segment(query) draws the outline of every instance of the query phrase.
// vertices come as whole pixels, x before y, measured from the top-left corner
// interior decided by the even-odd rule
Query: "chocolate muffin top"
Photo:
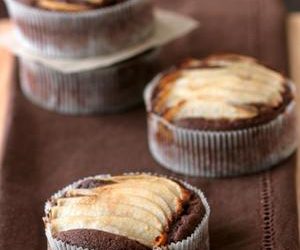
[[[271,69],[264,66],[253,58],[234,54],[222,54],[208,57],[203,60],[190,59],[186,61],[178,67],[163,75],[158,84],[153,91],[151,98],[152,102],[151,111],[166,119],[168,121],[179,126],[192,129],[215,130],[227,130],[243,128],[264,123],[270,121],[280,113],[284,111],[286,106],[290,103],[293,98],[292,92],[287,81],[282,75]]]
[[[143,250],[166,245],[173,242],[177,242],[185,239],[191,235],[204,217],[205,210],[200,197],[177,182],[166,178],[147,175],[131,175],[127,176],[118,176],[107,178],[95,178],[84,181],[75,187],[67,190],[63,197],[51,200],[51,207],[45,219],[46,229],[50,230],[55,238],[71,245],[97,250],[112,249],[116,250],[127,249]]]
[[[31,6],[37,7],[43,9],[51,11],[72,12],[77,12],[95,9],[102,8],[116,4],[126,1],[127,0],[19,0],[19,1]]]

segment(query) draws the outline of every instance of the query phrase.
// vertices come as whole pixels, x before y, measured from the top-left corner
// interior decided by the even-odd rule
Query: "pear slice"
[[[82,11],[90,9],[89,7],[81,4],[76,4],[61,2],[50,0],[39,0],[37,3],[38,6],[45,9],[58,11],[75,12]]]
[[[184,189],[177,183],[176,182],[163,177],[152,176],[148,175],[140,175],[132,176],[128,175],[130,176],[119,176],[113,177],[114,182],[115,181],[118,181],[134,182],[138,180],[142,180],[159,184],[166,186],[167,188],[177,196],[178,196],[182,199],[184,198],[185,194]]]
[[[136,186],[132,187],[125,186],[123,187],[117,187],[119,188],[112,187],[112,189],[105,191],[108,192],[123,195],[129,197],[138,197],[146,199],[150,201],[160,207],[160,209],[169,217],[167,218],[172,218],[173,210],[163,198],[158,194],[154,193],[147,189],[137,188]]]
[[[72,197],[64,198],[60,198],[56,200],[56,205],[59,206],[63,206],[81,204],[88,204],[95,203],[97,199],[97,196],[86,196],[82,197],[80,196],[78,197]]]
[[[134,195],[128,195],[118,191],[119,192],[104,192],[100,195],[95,198],[95,196],[85,197],[81,197],[61,198],[57,200],[57,206],[70,206],[85,205],[103,203],[118,202],[125,205],[131,206],[135,206],[141,208],[154,214],[159,220],[163,225],[167,225],[168,221],[172,219],[172,214],[170,210],[165,211],[156,203],[146,198]]]
[[[138,241],[143,244],[149,247],[152,247],[163,243],[165,237],[160,231],[148,224],[132,218],[129,218],[110,216],[92,217],[84,216],[78,217],[68,217],[55,219],[51,221],[51,229],[53,233],[75,229],[92,229],[99,230],[127,237],[130,239]]]
[[[83,196],[93,196],[97,195],[97,192],[94,191],[94,189],[71,189],[67,191],[66,194],[67,197],[72,197],[76,196],[74,197]]]
[[[92,4],[102,4],[107,0],[83,0],[86,2]]]
[[[164,231],[164,226],[158,218],[152,213],[139,207],[135,206],[118,203],[117,201],[111,201],[108,203],[99,203],[99,202],[92,204],[84,205],[66,206],[62,207],[56,206],[51,209],[51,214],[52,218],[80,217],[83,216],[90,217],[113,216],[128,218],[132,218],[134,219],[148,224],[160,231]]]
[[[268,85],[278,90],[279,89],[283,90],[284,77],[280,74],[277,72],[267,68],[267,67],[258,64],[240,63],[235,63],[231,65],[227,68],[237,75],[243,78],[250,78],[256,81],[263,82]]]
[[[253,107],[249,106],[234,106],[227,103],[217,98],[202,97],[201,99],[198,99],[185,103],[181,108],[172,118],[173,120],[177,120],[185,118],[203,117],[209,119],[218,119],[222,118],[231,119],[239,117],[240,119],[253,117],[257,115],[257,109]]]
[[[128,189],[142,190],[145,192],[151,192],[152,194],[162,198],[168,205],[172,212],[177,212],[176,208],[177,208],[178,203],[180,203],[180,198],[174,195],[169,189],[164,186],[157,183],[153,183],[146,181],[138,181],[134,182],[127,182],[113,185],[106,188],[111,188],[113,193],[115,189],[116,190],[123,189],[130,190]]]

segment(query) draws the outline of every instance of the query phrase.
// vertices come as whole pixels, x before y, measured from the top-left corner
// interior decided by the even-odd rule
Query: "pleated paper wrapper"
[[[148,113],[148,137],[149,147],[152,154],[156,161],[166,168],[175,172],[191,176],[214,177],[221,177],[236,176],[263,171],[269,169],[275,165],[288,157],[295,151],[297,144],[296,121],[296,104],[294,100],[286,107],[285,111],[269,122],[267,123],[243,129],[228,131],[205,131],[192,129],[182,128],[173,124],[162,117],[151,111],[151,100],[152,92],[162,76],[159,75],[148,85],[145,91],[144,96]],[[289,85],[293,90],[293,84]]]
[[[67,114],[73,114],[114,113],[126,110],[142,102],[143,91],[145,86],[159,70],[158,65],[158,60],[159,50],[152,50],[148,52],[129,60],[107,68],[99,68],[67,74],[61,72],[39,63],[25,59],[20,58],[20,82],[21,88],[26,97],[39,106],[57,112]]]
[[[151,0],[130,0],[111,6],[97,9],[71,13],[67,12],[50,11],[27,5],[17,0],[5,0],[10,16],[16,24],[16,32],[18,40],[29,50],[45,56],[68,58],[89,57],[97,55],[105,55],[115,53],[141,43],[153,35],[154,29],[153,5]]]

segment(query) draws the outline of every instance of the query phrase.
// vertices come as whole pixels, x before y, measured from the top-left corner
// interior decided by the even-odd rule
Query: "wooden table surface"
[[[10,90],[13,75],[15,60],[14,56],[9,52],[5,49],[0,47],[0,159],[1,157],[1,153],[3,150],[3,144],[5,137],[5,132],[9,125],[9,110]],[[299,83],[298,92],[300,88],[300,22],[300,14],[292,14],[288,20],[288,34],[290,59],[291,71],[291,76],[294,81]],[[297,179],[298,206],[299,215],[300,213],[300,164],[298,164]],[[298,105],[300,111],[300,101],[298,101]],[[299,124],[300,126],[300,119]],[[299,224],[300,226],[300,219]]]
[[[3,144],[5,137],[5,132],[8,127],[9,123],[9,101],[11,93],[10,89],[13,75],[14,65],[15,59],[13,55],[8,51],[6,49],[0,48],[0,161],[1,159],[3,148]]]

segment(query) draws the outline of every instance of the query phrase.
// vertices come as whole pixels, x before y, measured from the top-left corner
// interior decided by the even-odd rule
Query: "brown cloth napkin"
[[[142,107],[123,114],[94,117],[80,117],[64,116],[43,110],[28,102],[15,83],[10,127],[6,142],[5,154],[0,170],[0,250],[46,250],[46,240],[44,236],[42,220],[44,201],[54,192],[73,181],[85,176],[108,173],[116,174],[132,171],[151,171],[173,176],[174,174],[160,167],[152,158],[148,151],[146,131],[146,115]],[[228,179],[211,179],[179,177],[203,189],[211,206],[210,237],[211,249],[221,250],[286,249],[292,250],[299,249],[295,187],[295,175],[296,159],[295,155],[270,171],[252,176]],[[244,53],[256,56],[278,69],[286,70],[283,23],[284,11],[281,2],[276,0],[225,0],[197,0],[165,0],[157,2],[161,5],[193,16],[201,21],[202,27],[187,37],[175,42],[162,51],[162,60],[164,65],[168,65],[184,56],[200,56],[217,51],[231,51]]]

